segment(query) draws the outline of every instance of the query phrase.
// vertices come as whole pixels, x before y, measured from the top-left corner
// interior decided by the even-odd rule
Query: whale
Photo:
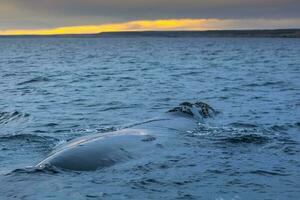
[[[71,140],[53,150],[47,157],[38,163],[35,167],[39,168],[54,167],[66,170],[81,171],[90,171],[112,166],[116,164],[128,161],[143,155],[146,152],[150,153],[160,148],[162,144],[166,143],[170,137],[174,136],[174,134],[165,134],[168,133],[181,133],[193,130],[197,127],[199,122],[203,122],[207,118],[212,118],[217,113],[214,109],[206,103],[197,101],[196,103],[184,102],[162,114],[160,117],[136,124],[123,129],[110,132],[93,134],[93,135],[82,136]]]

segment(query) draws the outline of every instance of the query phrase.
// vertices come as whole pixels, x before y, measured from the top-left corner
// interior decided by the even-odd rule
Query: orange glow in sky
[[[198,30],[219,29],[221,20],[215,19],[168,19],[164,20],[144,20],[132,21],[121,23],[116,23],[97,25],[72,26],[61,27],[50,29],[27,29],[5,30],[0,31],[0,35],[45,35],[68,34],[90,34],[104,32],[132,31],[138,31],[155,30],[159,31],[168,30]]]

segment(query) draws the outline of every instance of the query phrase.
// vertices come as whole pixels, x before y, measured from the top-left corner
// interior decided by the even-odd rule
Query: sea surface
[[[150,38],[0,38],[0,199],[44,200],[69,199],[79,200],[92,199],[200,199],[206,200],[273,199],[299,200],[300,196],[300,39],[252,38]],[[205,101],[220,113],[216,117],[198,124],[198,128],[174,136],[171,132],[168,144],[162,144],[161,153],[146,156],[92,172],[77,172],[48,169],[39,170],[32,167],[44,158],[57,146],[76,137],[121,129],[128,126],[154,118],[185,101]]]

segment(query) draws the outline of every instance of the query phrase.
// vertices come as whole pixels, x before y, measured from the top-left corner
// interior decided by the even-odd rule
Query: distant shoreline
[[[300,38],[300,29],[276,29],[272,30],[218,30],[196,31],[135,31],[113,32],[105,32],[94,34],[79,34],[45,35],[0,35],[0,38],[31,38],[60,37],[89,38],[125,38],[146,37],[155,37],[176,38],[180,38],[184,37],[185,38],[190,37],[194,38],[203,37],[203,38],[208,37],[213,37],[246,38],[246,37],[251,38]]]

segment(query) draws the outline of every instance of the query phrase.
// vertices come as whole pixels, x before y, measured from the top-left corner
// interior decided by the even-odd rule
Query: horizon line
[[[181,29],[175,30],[129,30],[121,31],[123,30],[117,31],[107,31],[92,33],[69,33],[63,34],[65,33],[55,34],[20,34],[4,35],[0,34],[0,37],[27,37],[25,36],[32,37],[36,37],[34,36],[41,37],[64,36],[101,36],[101,34],[106,34],[125,33],[129,33],[127,34],[134,33],[188,33],[195,32],[193,33],[199,32],[197,33],[214,32],[241,32],[264,31],[300,31],[300,28],[296,28],[292,27],[293,28],[263,28],[255,29],[251,28],[239,29],[219,29],[199,30],[183,30],[185,29],[179,30]]]
[[[16,29],[0,30],[0,36],[27,36],[25,35],[34,36],[39,36],[50,35],[54,36],[59,35],[90,35],[103,33],[110,32],[131,32],[154,31],[208,31],[243,30],[266,30],[289,29],[299,29],[290,27],[286,25],[281,28],[277,26],[281,23],[284,24],[288,21],[282,20],[277,21],[262,19],[258,19],[254,20],[248,19],[241,20],[219,19],[195,19],[183,18],[181,19],[168,19],[146,20],[141,20],[131,21],[119,23],[112,23],[96,25],[67,26],[57,27],[58,28],[32,29]],[[245,24],[250,27],[244,27],[244,23]]]

